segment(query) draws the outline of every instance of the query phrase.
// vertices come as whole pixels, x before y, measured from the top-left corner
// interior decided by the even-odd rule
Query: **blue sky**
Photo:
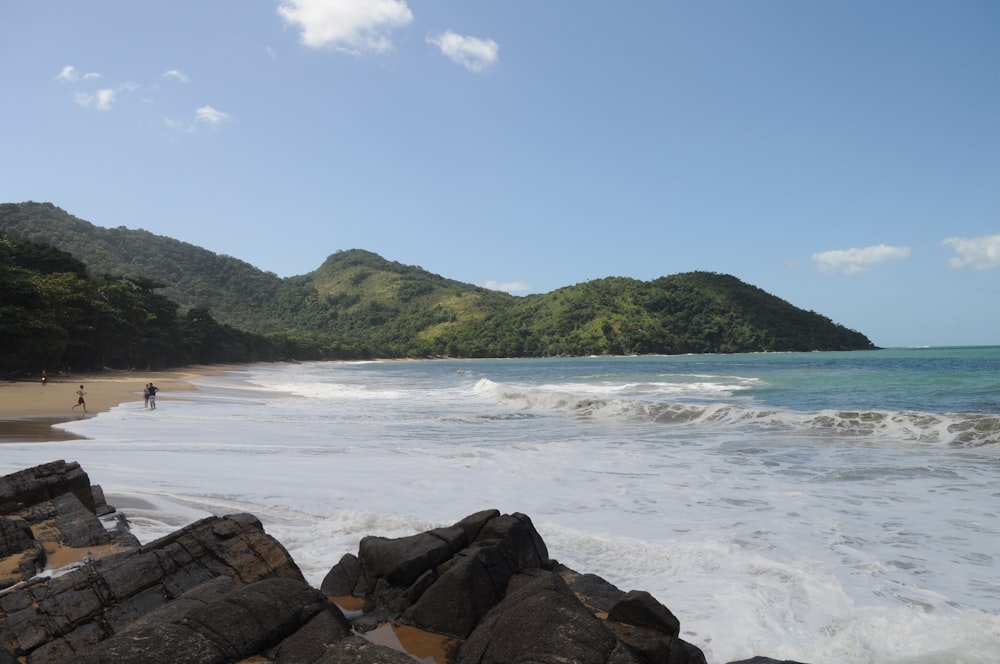
[[[139,228],[228,254],[285,277],[312,271],[337,250],[359,248],[465,282],[528,295],[611,275],[648,279],[695,269],[727,273],[864,333],[880,346],[1000,344],[1000,2],[987,1],[639,1],[612,3],[583,0],[106,0],[96,2],[34,0],[0,3],[0,202],[47,201],[99,226]]]

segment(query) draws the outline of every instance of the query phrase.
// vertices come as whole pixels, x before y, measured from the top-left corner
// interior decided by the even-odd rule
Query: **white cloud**
[[[94,80],[100,78],[100,74],[91,72],[85,73],[81,75],[77,69],[73,66],[67,64],[56,77],[59,80],[67,82],[75,82],[81,80]]]
[[[207,105],[196,109],[196,121],[207,123],[213,125],[219,125],[230,120],[230,115],[224,112],[217,110],[210,106]]]
[[[529,283],[519,281],[507,282],[498,282],[494,280],[488,280],[482,287],[492,290],[507,292],[512,294],[520,292],[525,292],[531,289],[531,287]]]
[[[287,23],[300,27],[302,44],[312,47],[327,47],[357,55],[365,53],[384,53],[392,48],[390,36],[392,30],[408,25],[413,19],[413,14],[404,0],[285,0],[276,11]]]
[[[94,93],[77,93],[74,97],[77,104],[85,108],[90,108],[102,111],[110,111],[115,100],[116,95],[116,91],[112,89],[102,89]]]
[[[813,254],[812,259],[820,271],[833,273],[854,274],[861,273],[878,264],[907,258],[910,253],[909,247],[894,247],[881,244],[881,245],[843,250],[835,250]]]
[[[174,118],[168,117],[163,118],[164,125],[172,132],[187,134],[195,134],[202,125],[209,125],[213,127],[217,127],[222,124],[231,120],[230,114],[218,110],[208,105],[196,109],[193,121],[185,119],[179,120]]]
[[[975,238],[949,238],[942,241],[942,245],[953,247],[956,254],[949,262],[953,268],[961,268],[969,266],[979,269],[986,269],[1000,266],[1000,234]]]
[[[493,40],[460,35],[449,30],[435,37],[428,37],[427,41],[438,46],[442,53],[457,63],[461,64],[469,71],[477,73],[484,71],[496,63],[499,57],[499,45]]]
[[[161,75],[161,78],[172,78],[182,83],[188,83],[190,79],[188,76],[179,70],[175,69],[172,69],[165,72]]]

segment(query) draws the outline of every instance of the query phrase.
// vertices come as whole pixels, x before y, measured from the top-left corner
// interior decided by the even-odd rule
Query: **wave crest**
[[[755,407],[730,403],[691,403],[679,401],[662,402],[592,394],[576,394],[569,390],[518,387],[481,379],[475,386],[475,393],[507,408],[525,411],[546,411],[586,417],[619,418],[677,426],[685,426],[844,438],[855,438],[873,441],[900,441],[968,448],[1000,444],[1000,416],[980,413],[940,414],[913,411],[845,410],[827,410],[808,412]]]

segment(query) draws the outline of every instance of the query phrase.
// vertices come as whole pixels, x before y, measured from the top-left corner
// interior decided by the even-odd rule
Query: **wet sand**
[[[94,416],[122,403],[143,401],[142,393],[146,383],[151,382],[158,387],[157,403],[169,401],[172,395],[196,389],[189,381],[200,376],[213,375],[237,369],[242,365],[209,365],[180,368],[176,370],[148,372],[124,371],[107,371],[98,373],[50,376],[45,385],[40,380],[0,381],[0,442],[38,442],[71,440],[79,437],[57,429],[52,429],[52,424]],[[86,414],[80,405],[74,409],[81,384],[85,392]]]

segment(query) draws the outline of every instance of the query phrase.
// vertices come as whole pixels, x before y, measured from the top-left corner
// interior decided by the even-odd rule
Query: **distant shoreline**
[[[197,390],[189,381],[203,376],[216,375],[250,365],[197,365],[162,371],[132,371],[118,370],[101,372],[50,376],[46,385],[39,379],[0,382],[0,442],[47,442],[79,439],[79,437],[51,427],[53,424],[90,417],[124,403],[141,401],[143,389],[146,383],[152,382],[159,388],[158,399],[169,401],[171,393]],[[84,386],[87,413],[83,412],[81,406],[74,409],[80,384]]]

